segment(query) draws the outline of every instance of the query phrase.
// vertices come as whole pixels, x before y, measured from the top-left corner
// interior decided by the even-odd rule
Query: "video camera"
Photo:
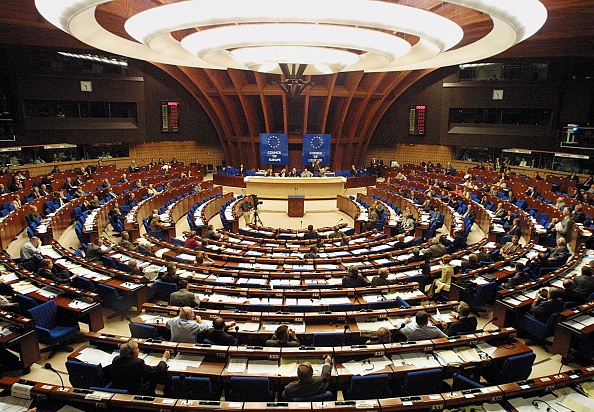
[[[255,211],[256,209],[257,211],[259,205],[263,204],[263,201],[259,200],[257,195],[256,194],[252,194],[251,196],[253,201]]]

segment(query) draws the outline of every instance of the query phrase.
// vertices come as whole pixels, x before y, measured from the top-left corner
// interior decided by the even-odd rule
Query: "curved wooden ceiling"
[[[231,164],[245,163],[249,167],[257,167],[259,132],[281,132],[290,134],[290,143],[300,143],[301,133],[329,133],[333,135],[332,168],[345,168],[352,163],[360,164],[377,125],[392,103],[408,88],[432,70],[380,73],[351,72],[308,78],[316,84],[294,99],[290,99],[273,83],[280,81],[280,76],[237,70],[214,70],[158,65],[187,89],[205,109],[217,131],[224,150]],[[497,57],[525,57],[594,56],[594,0],[542,0],[549,12],[547,23],[537,34]],[[0,43],[83,49],[88,47],[44,21],[35,8],[33,0],[0,0]],[[432,10],[454,20],[463,27],[465,36],[461,46],[485,35],[493,27],[488,16],[435,0],[390,0],[404,4],[410,4]],[[124,34],[123,23],[126,18],[147,7],[170,2],[165,0],[115,0],[99,8],[97,16],[102,25],[120,34]]]

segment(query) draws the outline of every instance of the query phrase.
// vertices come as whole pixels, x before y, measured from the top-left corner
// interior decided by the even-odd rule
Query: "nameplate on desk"
[[[315,350],[315,347],[311,346],[307,347],[303,346],[298,348],[300,349],[298,350]]]
[[[92,390],[86,389],[74,388],[72,391],[72,393],[79,394],[92,394],[93,392]]]
[[[147,396],[134,396],[134,398],[132,398],[136,401],[153,402],[155,401],[155,397]]]
[[[288,407],[288,403],[286,402],[268,402],[267,405],[267,407]]]
[[[417,396],[412,396],[410,397],[405,397],[401,398],[401,400],[403,403],[406,402],[412,402],[410,403],[417,401],[421,401],[422,399],[421,397]]]
[[[351,348],[356,349],[368,348],[367,347],[367,345],[351,345]]]
[[[220,401],[201,401],[197,404],[199,404],[199,406],[220,406]]]
[[[33,385],[23,384],[25,383],[17,383],[19,382],[12,384],[11,391],[11,395],[14,397],[24,399],[31,399],[31,390],[33,387]]]

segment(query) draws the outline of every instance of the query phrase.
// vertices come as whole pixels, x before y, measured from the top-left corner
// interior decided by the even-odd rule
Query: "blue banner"
[[[303,138],[302,161],[302,165],[310,165],[315,160],[320,160],[321,165],[328,165],[329,161],[331,142],[331,134],[304,134]]]
[[[286,165],[289,163],[288,136],[287,134],[270,133],[260,133],[260,141],[261,163],[263,165]]]

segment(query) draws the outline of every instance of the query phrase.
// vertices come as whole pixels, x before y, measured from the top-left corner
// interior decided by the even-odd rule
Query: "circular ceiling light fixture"
[[[323,74],[346,71],[383,72],[440,67],[477,61],[500,53],[534,34],[546,22],[547,10],[539,0],[449,0],[434,4],[426,10],[394,0],[302,0],[293,7],[285,7],[272,0],[219,0],[212,2],[193,0],[171,2],[143,10],[128,18],[124,25],[127,36],[109,31],[97,21],[96,10],[107,3],[126,4],[125,0],[35,0],[37,10],[50,22],[81,41],[101,50],[133,58],[165,64],[216,69],[239,69],[281,73],[280,64],[308,65],[303,74]],[[483,36],[457,47],[464,37],[463,29],[455,20],[469,14],[464,11],[490,16],[492,29]],[[456,6],[456,13],[441,14],[445,4]]]

